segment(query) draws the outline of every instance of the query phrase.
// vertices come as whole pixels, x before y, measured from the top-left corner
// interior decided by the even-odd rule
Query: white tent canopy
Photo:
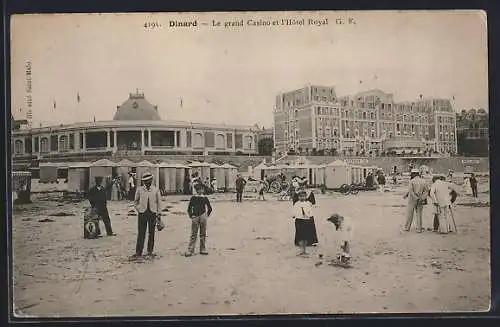
[[[124,159],[120,161],[117,164],[117,166],[124,167],[135,167],[136,165],[135,163],[127,159]]]
[[[89,166],[94,167],[115,167],[118,165],[112,161],[111,161],[107,159],[101,159],[96,161]]]

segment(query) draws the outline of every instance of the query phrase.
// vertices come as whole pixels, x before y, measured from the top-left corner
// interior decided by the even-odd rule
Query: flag
[[[360,80],[359,83],[362,84],[362,80]]]
[[[452,99],[455,100],[455,96],[452,96]]]
[[[378,78],[378,76],[376,75],[374,75],[374,79],[377,80]]]
[[[424,98],[423,97],[422,93],[421,95],[420,93],[420,99]]]
[[[181,97],[180,102],[180,106],[182,109],[183,104],[183,100]]]
[[[56,109],[56,101],[54,101],[53,104],[53,108]]]
[[[93,121],[94,122],[96,122],[96,119],[94,114]]]
[[[79,104],[81,99],[79,93],[77,93],[77,101]]]

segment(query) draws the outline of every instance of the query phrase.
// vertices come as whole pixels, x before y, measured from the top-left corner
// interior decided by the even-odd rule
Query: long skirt
[[[299,247],[299,241],[306,241],[306,246],[310,246],[314,244],[318,243],[318,241],[314,219],[313,217],[309,219],[295,219],[295,245]]]

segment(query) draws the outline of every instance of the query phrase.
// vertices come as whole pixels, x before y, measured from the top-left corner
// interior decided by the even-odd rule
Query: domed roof
[[[153,105],[146,100],[143,93],[136,92],[135,94],[130,93],[129,99],[124,102],[121,106],[118,106],[115,114],[112,120],[161,120],[156,106]]]

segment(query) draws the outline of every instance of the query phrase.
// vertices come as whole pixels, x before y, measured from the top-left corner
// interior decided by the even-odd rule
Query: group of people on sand
[[[451,182],[447,181],[445,175],[437,175],[433,176],[431,185],[421,176],[421,172],[417,169],[412,169],[410,173],[410,179],[407,191],[403,198],[408,198],[408,202],[406,220],[403,231],[410,231],[414,216],[416,216],[416,230],[418,234],[424,231],[423,223],[422,219],[424,207],[430,200],[433,208],[432,213],[433,217],[432,222],[432,231],[441,234],[447,234],[456,231],[456,228],[454,219],[452,205],[455,201],[458,195],[455,185]]]
[[[294,242],[300,249],[299,256],[306,257],[308,254],[306,250],[308,246],[317,246],[318,240],[313,210],[316,200],[313,192],[307,192],[302,186],[294,190],[291,198],[292,204],[292,217],[295,222],[295,235]],[[341,252],[338,258],[343,262],[349,262],[351,257],[350,250],[350,244],[352,240],[353,225],[350,217],[344,216],[334,212],[327,220],[335,226],[336,231],[340,232],[340,248]]]

